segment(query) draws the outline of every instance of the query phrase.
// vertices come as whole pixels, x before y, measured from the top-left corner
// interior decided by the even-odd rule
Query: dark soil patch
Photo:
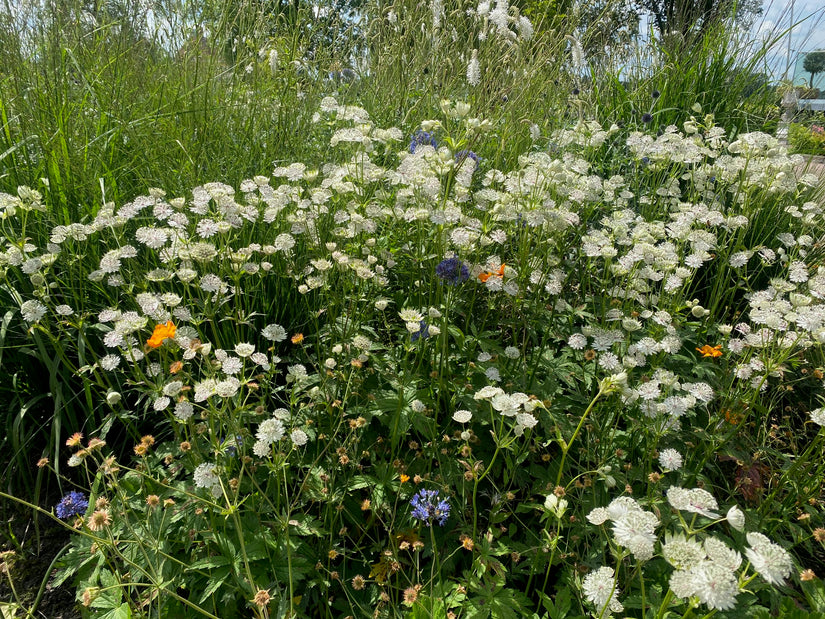
[[[7,602],[19,601],[25,610],[36,610],[35,617],[50,619],[78,619],[82,616],[77,607],[74,590],[70,581],[59,587],[52,587],[50,583],[52,575],[49,571],[54,558],[69,541],[71,532],[45,519],[40,519],[38,533],[31,515],[19,510],[11,509],[6,512],[3,525],[4,531],[0,532],[0,552],[5,552],[5,561],[0,560],[0,590],[0,600]],[[12,579],[18,600],[14,596],[9,584],[9,576]],[[33,609],[42,585],[44,591],[40,600]],[[8,570],[8,575],[3,568],[4,564]]]

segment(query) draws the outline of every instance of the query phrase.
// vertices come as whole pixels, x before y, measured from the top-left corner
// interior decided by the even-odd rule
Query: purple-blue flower
[[[85,513],[88,507],[88,499],[84,493],[77,491],[71,491],[60,501],[55,508],[56,515],[61,519],[65,519],[77,515]]]
[[[430,490],[422,489],[414,495],[410,502],[410,504],[413,509],[411,514],[413,518],[431,525],[433,522],[437,522],[440,526],[444,526],[449,516],[450,510],[450,505],[446,499],[439,499],[439,492],[436,490]]]
[[[430,336],[428,324],[422,320],[419,324],[419,331],[411,335],[411,342],[414,342],[421,338],[427,339]]]
[[[468,280],[470,274],[468,266],[456,257],[452,257],[441,261],[436,267],[436,275],[450,285],[456,285]]]
[[[428,145],[437,148],[437,143],[432,133],[427,132],[419,129],[413,135],[410,145],[410,153],[415,153],[418,146]]]
[[[455,153],[455,160],[458,165],[462,164],[466,159],[470,159],[474,161],[477,167],[480,160],[478,155],[474,152],[470,150],[465,149]]]

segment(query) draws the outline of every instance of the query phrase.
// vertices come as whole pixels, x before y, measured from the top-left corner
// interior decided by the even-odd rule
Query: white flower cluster
[[[617,544],[628,549],[637,560],[644,561],[652,558],[656,539],[655,529],[659,524],[659,520],[656,515],[651,512],[644,511],[636,501],[630,497],[623,496],[615,499],[606,507],[595,508],[586,516],[588,521],[595,525],[600,525],[609,520],[613,523],[613,529],[614,539]]]

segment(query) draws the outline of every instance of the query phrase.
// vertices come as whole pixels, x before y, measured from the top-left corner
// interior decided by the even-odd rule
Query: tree
[[[803,62],[803,69],[811,74],[810,88],[814,88],[814,81],[817,74],[825,72],[825,51],[819,51],[813,52],[807,54]]]
[[[638,0],[639,4],[650,13],[657,30],[663,36],[677,34],[686,39],[695,34],[704,34],[715,23],[732,16],[741,27],[749,28],[754,18],[762,13],[762,0]]]

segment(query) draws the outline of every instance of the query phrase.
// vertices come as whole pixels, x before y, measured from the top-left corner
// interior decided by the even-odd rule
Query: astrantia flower
[[[460,423],[465,423],[469,422],[472,418],[472,413],[468,410],[456,410],[452,416],[454,420]]]
[[[656,537],[654,530],[659,523],[657,518],[652,512],[639,511],[628,513],[614,521],[613,531],[616,542],[631,551],[637,560],[648,560],[652,558]]]
[[[735,529],[739,531],[743,531],[745,523],[745,514],[735,505],[729,509],[727,513],[726,518],[729,524]]]
[[[623,605],[617,600],[620,590],[615,586],[614,575],[614,570],[609,567],[603,567],[589,573],[584,579],[582,587],[585,598],[596,606],[599,613],[606,608],[612,612],[623,612]]]
[[[719,564],[709,561],[704,561],[698,566],[693,568],[688,571],[691,576],[690,581],[693,588],[693,595],[697,596],[702,603],[712,609],[725,610],[733,608],[736,603],[736,596],[739,592],[738,580],[734,572]]]
[[[469,267],[456,257],[452,257],[441,261],[436,267],[436,275],[450,285],[457,285],[468,280],[470,274]]]
[[[673,486],[668,489],[667,494],[668,500],[673,507],[678,510],[701,514],[709,518],[719,518],[718,514],[712,510],[717,509],[718,505],[713,496],[708,492],[700,488],[696,488],[688,490],[677,486]]]
[[[286,330],[281,326],[277,324],[269,324],[262,330],[261,335],[266,339],[271,341],[280,342],[285,340],[287,336]]]
[[[21,314],[24,320],[29,323],[34,323],[39,321],[46,313],[46,308],[43,304],[36,300],[30,300],[23,303],[20,308]]]
[[[821,426],[825,426],[825,408],[817,408],[809,413],[811,420],[815,423]]]
[[[782,547],[772,542],[765,536],[759,533],[752,532],[747,534],[746,538],[751,547],[745,551],[746,556],[758,573],[768,582],[775,585],[781,585],[791,572],[792,564],[790,556]]]
[[[308,441],[308,435],[304,431],[299,429],[296,429],[291,432],[290,437],[294,445],[299,446],[305,445]]]
[[[666,471],[674,471],[678,470],[682,467],[683,461],[681,454],[676,449],[664,449],[659,456],[659,462],[661,467]]]
[[[193,479],[196,487],[210,489],[220,484],[215,465],[210,463],[202,463],[194,470]]]
[[[410,502],[411,507],[413,508],[412,517],[430,525],[436,521],[440,526],[444,526],[449,516],[450,510],[450,504],[444,499],[439,500],[439,491],[422,489],[414,495]]]
[[[84,514],[88,506],[88,498],[84,493],[77,491],[71,491],[55,506],[55,511],[58,518],[65,519],[77,515]]]
[[[681,534],[674,535],[666,535],[666,539],[662,546],[662,554],[666,561],[676,568],[682,570],[686,570],[696,566],[707,557],[701,543],[693,539],[686,538]]]

